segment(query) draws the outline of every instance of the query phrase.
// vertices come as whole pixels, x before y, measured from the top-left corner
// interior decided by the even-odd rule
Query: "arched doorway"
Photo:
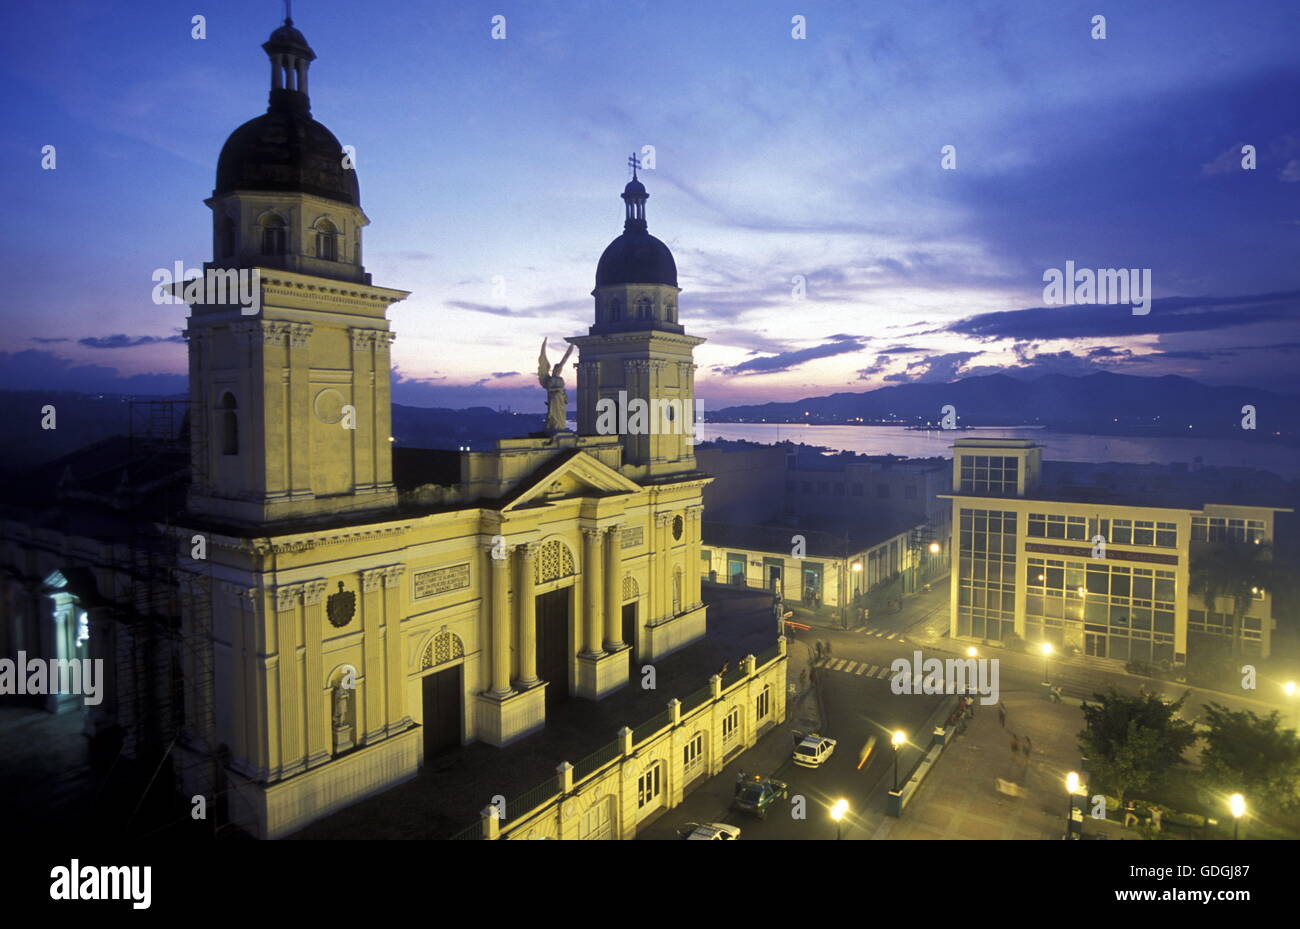
[[[422,678],[423,721],[424,728],[424,752],[426,760],[460,747],[462,743],[463,695],[463,643],[459,636],[447,631],[442,631],[434,636],[426,647],[422,657],[421,668],[426,671],[433,669]]]
[[[572,552],[564,542],[555,539],[541,545],[534,563],[534,584],[542,591],[536,595],[535,608],[536,652],[537,672],[541,679],[547,682],[546,701],[548,709],[570,698],[570,683],[575,651],[572,635],[573,595],[576,566]]]

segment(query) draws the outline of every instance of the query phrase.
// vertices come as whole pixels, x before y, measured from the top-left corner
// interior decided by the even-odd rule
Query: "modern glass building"
[[[1237,634],[1233,600],[1222,596],[1208,605],[1197,594],[1196,572],[1206,570],[1196,555],[1211,545],[1260,546],[1260,561],[1267,559],[1276,513],[1290,511],[1257,500],[1268,488],[1250,484],[1232,469],[1192,469],[1185,466],[1097,464],[1043,461],[1041,445],[1018,439],[957,439],[953,449],[953,515],[951,636],[1006,644],[1018,637],[1033,645],[1046,642],[1065,652],[1123,661],[1180,664],[1202,636],[1230,640]],[[1255,585],[1240,625],[1240,652],[1249,656],[1268,657],[1273,626],[1272,598],[1265,586]],[[1242,502],[1209,503],[1216,498]]]

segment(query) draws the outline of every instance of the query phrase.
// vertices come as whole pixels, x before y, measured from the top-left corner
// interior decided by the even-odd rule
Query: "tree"
[[[1233,622],[1232,650],[1239,655],[1242,645],[1242,624],[1259,591],[1276,589],[1284,579],[1283,572],[1273,560],[1271,545],[1230,539],[1194,550],[1190,566],[1189,592],[1201,596],[1207,611],[1215,612],[1218,599],[1230,599]]]
[[[1295,730],[1282,728],[1280,715],[1276,710],[1263,717],[1251,711],[1233,711],[1216,703],[1209,703],[1204,710],[1206,746],[1201,755],[1202,776],[1208,786],[1223,793],[1242,792],[1258,804],[1266,804],[1288,812],[1300,810],[1300,743]]]
[[[1114,794],[1122,805],[1128,791],[1145,791],[1157,784],[1171,767],[1181,762],[1183,754],[1198,738],[1195,726],[1177,717],[1188,696],[1187,692],[1175,702],[1168,703],[1156,695],[1143,692],[1136,696],[1121,694],[1112,686],[1107,694],[1094,694],[1099,702],[1081,704],[1086,726],[1079,734],[1080,749],[1089,760],[1091,769]]]

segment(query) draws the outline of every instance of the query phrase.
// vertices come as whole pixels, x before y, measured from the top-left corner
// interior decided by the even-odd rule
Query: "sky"
[[[696,350],[698,392],[709,408],[999,372],[1030,378],[1044,373],[1172,375],[1300,393],[1300,67],[1295,54],[1300,8],[1295,2],[766,2],[419,2],[296,0],[292,17],[317,54],[310,81],[313,115],[357,153],[367,265],[375,284],[413,292],[390,310],[397,402],[544,411],[545,393],[536,383],[537,345],[587,331],[597,258],[621,229],[628,154],[647,155],[648,229],[671,247],[679,270],[681,323],[708,341]],[[7,9],[0,47],[7,129],[0,139],[1,267],[10,291],[1,305],[0,387],[155,393],[185,390],[184,308],[151,303],[152,271],[211,258],[210,197],[218,152],[231,130],[265,111],[270,72],[260,46],[284,16],[278,0],[196,4],[51,0]],[[1153,300],[1145,316],[1124,305],[1046,305],[1044,273],[1073,266],[1149,270]],[[206,39],[191,38],[193,13],[206,16]],[[56,169],[42,169],[43,146],[55,145]],[[1106,38],[1092,39],[1097,12],[1105,13]],[[1242,168],[1242,146],[1254,146],[1256,167]],[[491,38],[495,15],[505,16],[505,39]],[[944,169],[942,148],[954,146],[956,168]],[[806,38],[793,38],[795,14],[804,17]]]

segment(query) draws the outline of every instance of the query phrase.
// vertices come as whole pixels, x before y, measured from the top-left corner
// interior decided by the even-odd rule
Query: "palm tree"
[[[1259,593],[1277,588],[1284,574],[1273,560],[1271,546],[1261,541],[1251,542],[1232,539],[1210,545],[1193,552],[1190,567],[1189,592],[1201,596],[1207,611],[1214,611],[1218,598],[1226,598],[1232,601],[1233,631],[1233,654],[1240,654],[1243,621]]]

